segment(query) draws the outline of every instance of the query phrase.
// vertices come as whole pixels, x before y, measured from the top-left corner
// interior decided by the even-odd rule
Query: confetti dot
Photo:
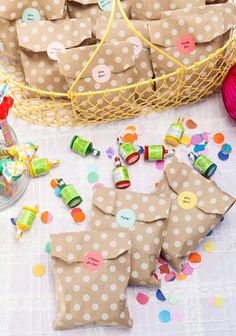
[[[224,154],[228,154],[231,153],[232,149],[232,146],[231,145],[226,143],[227,144],[223,144],[223,145],[221,149],[221,150]]]
[[[190,129],[194,129],[197,128],[198,124],[193,121],[192,119],[188,119],[185,123],[186,127]]]
[[[190,267],[189,263],[184,263],[184,267],[182,273],[185,275],[192,275],[193,271],[194,270]]]
[[[87,179],[88,177],[88,182],[92,184],[98,182],[99,178],[98,174],[95,172],[91,172],[89,173]]]
[[[162,161],[157,161],[156,160],[155,165],[158,170],[163,170],[164,168],[165,163],[164,160],[160,160]]]
[[[146,295],[142,293],[138,293],[136,297],[137,301],[141,304],[144,305],[148,303],[149,301],[149,296]]]
[[[205,143],[206,145],[209,141],[208,133],[207,132],[203,132],[202,135],[203,140]]]
[[[180,281],[183,281],[187,279],[187,275],[186,275],[182,273],[176,275],[176,279]]]
[[[159,269],[161,274],[169,274],[170,272],[168,265],[165,263],[161,265],[160,265]]]
[[[192,269],[196,269],[200,267],[201,266],[201,262],[197,263],[195,263],[189,262],[189,264]]]
[[[58,185],[57,179],[52,179],[50,183],[51,187],[54,189],[55,189],[59,186]]]
[[[16,218],[10,218],[10,221],[12,225],[16,225]]]
[[[45,274],[46,270],[45,266],[43,265],[35,265],[33,268],[33,274],[37,277],[41,277]]]
[[[133,142],[137,141],[138,137],[139,136],[135,133],[131,134],[133,133],[126,133],[122,138],[123,141],[125,142],[129,142],[133,143]]]
[[[168,295],[168,302],[173,305],[177,304],[180,300],[175,294],[171,293]]]
[[[111,159],[114,157],[115,153],[115,149],[113,147],[109,147],[106,151],[108,158]]]
[[[167,300],[166,299],[164,295],[160,289],[158,289],[156,293],[156,297],[158,300],[163,302]]]
[[[206,150],[205,149],[205,145],[199,145],[201,144],[197,145],[194,147],[194,152],[198,152]]]
[[[208,241],[204,243],[203,248],[205,252],[212,253],[216,251],[216,243],[213,241]]]
[[[103,188],[104,186],[104,184],[100,183],[96,183],[93,187],[93,191],[97,190],[95,189]]]
[[[72,217],[76,215],[77,213],[81,213],[82,211],[82,209],[80,208],[75,208],[71,210],[71,215]]]
[[[170,322],[171,318],[170,312],[167,310],[164,310],[160,311],[159,315],[159,319],[162,323],[166,323]]]
[[[126,130],[129,130],[136,131],[136,126],[130,125],[126,127]]]
[[[176,274],[174,272],[170,272],[170,273],[165,275],[165,281],[168,282],[174,281],[176,278]]]
[[[203,151],[199,151],[198,154],[201,155],[207,156],[209,152],[208,149],[204,149]]]
[[[141,146],[138,146],[138,152],[140,155],[143,154],[144,150],[145,149]]]
[[[80,223],[84,221],[86,217],[82,210],[80,208],[76,208],[71,210],[71,215],[76,223]]]
[[[45,246],[45,252],[49,254],[51,254],[51,243],[49,242],[47,242]]]
[[[172,311],[171,316],[171,320],[174,322],[181,322],[183,319],[183,313],[179,311]]]
[[[201,255],[199,253],[195,252],[194,252],[190,254],[188,258],[190,262],[194,263],[198,263],[201,262]]]
[[[191,144],[191,138],[188,136],[182,136],[181,141],[180,139],[180,143],[186,146],[187,147],[189,147]]]
[[[229,154],[226,153],[226,154],[221,151],[218,153],[218,157],[221,161],[225,161],[229,159]]]
[[[97,170],[97,165],[94,163],[89,163],[87,167],[88,167],[88,172],[97,172],[98,168]]]
[[[213,137],[213,139],[216,144],[220,144],[223,143],[225,138],[223,134],[221,133],[216,133]]]
[[[220,296],[215,296],[214,299],[214,304],[216,308],[222,308],[224,305],[224,297]]]
[[[201,143],[202,141],[202,135],[200,134],[196,134],[192,136],[191,139],[191,144],[193,145],[197,145]]]
[[[61,197],[60,194],[62,188],[59,186],[54,189],[54,190],[56,197],[60,198]]]
[[[40,217],[42,222],[45,224],[48,224],[52,222],[53,218],[52,214],[48,211],[44,211],[41,215]]]
[[[214,303],[215,299],[214,296],[212,296],[208,298],[208,303],[209,307],[214,308]]]

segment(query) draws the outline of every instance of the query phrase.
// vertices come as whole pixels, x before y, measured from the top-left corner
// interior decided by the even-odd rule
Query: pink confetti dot
[[[164,169],[164,164],[165,164],[164,160],[160,160],[162,161],[156,161],[155,164],[157,169],[162,170]]]
[[[191,141],[192,145],[197,145],[201,143],[202,141],[202,136],[198,134],[196,134],[191,137]]]
[[[193,270],[189,264],[190,263],[184,263],[184,268],[182,272],[184,275],[192,275],[193,271]]]
[[[95,185],[94,183],[93,190],[94,191],[97,189],[105,187],[104,186],[104,184],[100,183],[96,183]]]
[[[138,293],[136,297],[137,301],[141,304],[144,305],[148,303],[149,301],[149,296],[146,295],[142,293]]]

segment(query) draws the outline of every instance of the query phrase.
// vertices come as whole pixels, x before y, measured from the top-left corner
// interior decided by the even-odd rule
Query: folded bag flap
[[[73,2],[83,5],[89,5],[98,4],[98,1],[96,0],[68,0],[69,2]]]
[[[133,46],[128,42],[119,42],[117,43],[105,43],[102,47],[95,59],[85,72],[81,78],[85,78],[92,77],[92,71],[96,66],[101,65],[105,65],[109,67],[111,73],[118,74],[123,72],[132,67],[134,67],[135,63],[133,53],[134,55]],[[81,71],[95,51],[98,45],[92,45],[90,46],[81,47],[68,50],[62,51],[58,57],[59,67],[60,73],[66,77],[76,78],[80,73]]]
[[[67,262],[84,262],[85,257],[90,253],[95,252],[100,254],[104,260],[112,259],[116,258],[125,252],[131,249],[130,231],[126,230],[117,230],[113,231],[109,231],[105,232],[99,231],[88,231],[67,233],[53,234],[51,236],[51,256],[59,258]]]
[[[164,173],[171,189],[178,195],[185,192],[188,198],[188,192],[194,193],[196,202],[196,207],[202,210],[207,213],[212,214],[218,214],[222,215],[232,207],[235,202],[235,198],[223,191],[212,181],[207,179],[184,163],[175,158],[174,158],[170,164],[165,168]]]
[[[136,37],[132,31],[128,26],[125,20],[123,19],[117,19],[113,20],[112,24],[107,40],[107,42],[121,41],[125,41],[130,38],[132,37]],[[96,23],[95,31],[96,37],[96,38],[100,40],[102,39],[104,35],[109,21],[107,19],[103,18],[99,18]],[[132,24],[137,31],[144,37],[149,40],[149,35],[147,22],[146,21],[136,20],[132,20]]]
[[[222,13],[218,13],[213,16],[209,14],[200,15],[192,16],[186,16],[161,20],[148,23],[149,30],[151,42],[156,45],[166,48],[176,46],[180,40],[182,38],[187,35],[191,35],[194,40],[196,44],[200,44],[213,41],[217,37],[222,35],[228,30],[224,22],[224,17]]]
[[[35,52],[43,52],[47,51],[49,45],[56,42],[62,44],[66,48],[71,48],[75,47],[79,45],[85,40],[92,36],[91,29],[91,23],[90,19],[65,19],[57,21],[43,21],[32,23],[25,23],[17,22],[17,32],[20,46],[28,50]]]
[[[171,203],[171,200],[168,198],[153,195],[122,190],[118,190],[111,188],[99,188],[94,192],[93,199],[93,204],[102,211],[104,212],[104,214],[117,216],[124,209],[129,209],[133,211],[135,216],[135,220],[138,221],[150,223],[161,219],[166,219],[168,216]]]

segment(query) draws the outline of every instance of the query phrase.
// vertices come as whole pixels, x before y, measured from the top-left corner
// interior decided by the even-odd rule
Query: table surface
[[[132,330],[124,330],[115,328],[87,327],[66,331],[54,331],[52,327],[55,311],[54,281],[51,266],[50,256],[45,252],[45,245],[49,240],[49,234],[81,230],[80,226],[73,222],[70,212],[56,196],[50,185],[51,178],[63,177],[67,183],[74,183],[84,199],[82,207],[89,222],[93,184],[89,183],[87,177],[90,170],[96,170],[99,176],[99,182],[107,186],[112,186],[111,172],[113,165],[111,160],[106,156],[106,151],[109,146],[116,148],[116,137],[130,125],[134,125],[139,129],[139,145],[161,143],[170,123],[176,120],[178,116],[184,115],[186,119],[191,118],[199,125],[197,129],[185,132],[189,135],[206,131],[211,133],[210,137],[218,131],[225,135],[225,141],[233,146],[236,142],[235,124],[227,115],[223,106],[220,95],[215,95],[204,101],[191,106],[185,106],[159,114],[152,114],[125,121],[73,129],[56,129],[27,124],[10,116],[9,120],[17,135],[20,143],[31,141],[40,146],[39,155],[61,160],[61,166],[51,170],[50,174],[36,179],[31,179],[27,190],[21,200],[12,207],[0,213],[0,336],[46,336],[50,335],[71,336],[139,336],[143,335],[148,336],[236,336],[236,207],[232,208],[223,221],[214,231],[212,236],[205,238],[216,242],[217,250],[213,253],[206,253],[200,245],[198,248],[203,260],[200,268],[196,270],[184,281],[162,282],[162,290],[165,295],[173,294],[180,299],[174,306],[167,302],[161,302],[156,299],[156,289],[128,288],[127,299],[134,322]],[[11,225],[9,219],[18,215],[22,205],[33,205],[39,203],[41,212],[48,210],[53,214],[53,221],[49,224],[42,224],[39,217],[30,232],[25,233],[21,242],[15,240],[15,227]],[[211,140],[208,145],[209,155],[218,165],[215,181],[226,191],[234,195],[236,194],[236,160],[234,149],[227,162],[218,161],[217,154],[220,148]],[[131,190],[143,192],[153,192],[155,183],[161,178],[162,172],[156,168],[155,163],[145,163],[141,161],[129,169],[132,181]],[[75,133],[92,140],[98,149],[104,151],[99,159],[91,157],[83,158],[69,150],[70,140]],[[165,324],[159,321],[159,312],[165,309],[180,318]],[[209,307],[209,298],[215,296],[223,296],[224,304],[222,308]],[[43,264],[46,268],[46,274],[40,278],[34,276],[32,270],[35,264]],[[148,305],[141,305],[135,300],[138,292],[146,294],[150,297]],[[187,162],[188,147],[178,146],[177,156]]]

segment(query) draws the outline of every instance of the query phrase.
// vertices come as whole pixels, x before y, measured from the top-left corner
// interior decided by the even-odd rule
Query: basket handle
[[[121,4],[120,0],[114,0],[117,1],[118,7],[124,19],[129,27],[137,37],[145,43],[149,45],[149,46],[165,56],[176,64],[181,68],[185,70],[188,68],[178,61],[173,57],[168,54],[148,40],[139,33],[132,24],[128,17],[127,16]]]
[[[98,46],[91,57],[90,58],[87,63],[82,70],[79,75],[75,80],[71,86],[68,92],[69,93],[71,93],[74,89],[76,85],[83,75],[95,58],[99,52],[106,40],[110,31],[114,17],[115,17],[116,3],[116,1],[113,1],[111,13],[109,19],[108,25],[107,25],[105,33],[102,39],[98,45]]]

